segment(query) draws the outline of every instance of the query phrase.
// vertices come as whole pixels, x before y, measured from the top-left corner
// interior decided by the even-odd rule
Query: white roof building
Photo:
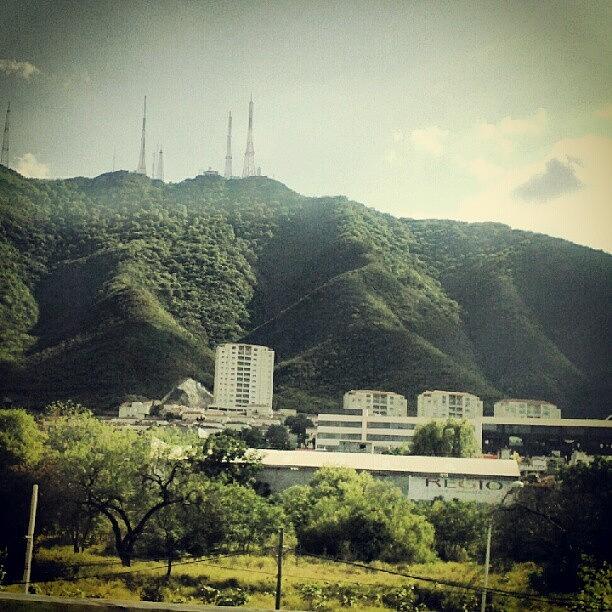
[[[370,472],[373,476],[390,481],[399,486],[407,497],[417,500],[429,500],[437,498],[469,500],[487,503],[498,503],[520,475],[518,463],[514,460],[472,458],[468,459],[435,457],[403,456],[357,453],[329,453],[305,450],[285,451],[264,449],[257,452],[261,455],[262,470],[259,478],[270,486],[272,491],[279,491],[296,484],[307,484],[317,470],[324,467],[341,467]]]

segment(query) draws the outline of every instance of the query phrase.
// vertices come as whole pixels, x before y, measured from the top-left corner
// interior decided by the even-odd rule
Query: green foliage
[[[242,339],[273,346],[281,360],[275,373],[276,405],[314,413],[336,404],[344,391],[351,388],[390,388],[411,397],[428,388],[460,388],[479,394],[488,402],[504,395],[542,397],[556,402],[570,415],[577,405],[594,407],[592,413],[604,413],[609,397],[609,327],[606,315],[612,276],[609,255],[497,224],[465,224],[446,221],[399,220],[342,198],[305,198],[270,179],[227,180],[202,177],[170,185],[125,172],[58,181],[35,181],[0,168],[0,391],[22,405],[39,407],[53,400],[71,398],[97,409],[110,407],[129,395],[160,397],[179,380],[188,376],[212,383],[212,348],[222,341]]]
[[[248,447],[240,434],[231,430],[211,434],[204,440],[202,451],[202,457],[198,464],[199,469],[206,478],[218,480],[222,482],[249,485],[253,484],[256,475],[259,470],[259,458],[257,454],[248,451]]]
[[[44,438],[33,417],[24,410],[20,409],[0,409],[0,472],[7,467],[15,466],[32,467],[36,465],[42,457]]]
[[[581,588],[572,607],[572,611],[602,611],[612,609],[612,569],[609,564],[604,562],[601,567],[597,567],[595,559],[583,558],[583,565],[579,568],[578,577],[581,584]]]
[[[289,416],[285,419],[284,423],[297,438],[298,444],[299,446],[304,445],[307,439],[307,435],[306,430],[313,427],[313,423],[305,414],[299,414],[295,416]]]
[[[581,464],[561,471],[560,481],[549,487],[528,486],[518,491],[507,510],[498,514],[494,523],[496,530],[494,537],[494,558],[503,558],[515,561],[534,561],[542,565],[543,571],[533,576],[534,587],[549,591],[574,592],[580,589],[579,569],[583,564],[583,557],[589,557],[592,568],[601,567],[604,562],[609,562],[609,543],[612,539],[609,517],[612,512],[612,464],[604,458],[598,458],[589,466]]]
[[[471,457],[476,456],[477,448],[473,425],[466,420],[456,421],[450,419],[445,423],[434,421],[417,427],[412,441],[411,454],[419,456]]]
[[[282,450],[289,450],[295,448],[295,445],[290,438],[289,431],[284,425],[270,425],[267,430],[265,435],[266,445],[267,448]]]
[[[388,483],[377,480],[367,473],[357,474],[354,470],[335,468],[323,468],[316,473],[308,486],[292,486],[279,496],[287,516],[294,526],[300,551],[346,559],[399,561],[403,560],[417,562],[431,559],[434,533],[432,526],[424,518],[415,513],[413,504],[402,495],[400,489]]]
[[[416,597],[413,585],[403,586],[388,591],[382,595],[381,599],[384,604],[392,609],[400,611],[411,612],[423,609],[416,604]]]
[[[424,501],[421,507],[425,517],[433,524],[435,531],[435,549],[440,558],[446,561],[456,561],[479,560],[485,547],[485,537],[490,513],[489,509],[481,504],[456,500],[440,500],[429,503]]]
[[[167,507],[185,502],[196,482],[191,469],[191,458],[196,451],[195,440],[173,430],[154,430],[140,435],[129,429],[118,430],[86,413],[55,418],[48,426],[49,462],[57,477],[58,486],[62,491],[67,509],[71,506],[73,515],[81,508],[98,513],[110,522],[117,552],[124,565],[130,565],[135,546],[154,515]]]

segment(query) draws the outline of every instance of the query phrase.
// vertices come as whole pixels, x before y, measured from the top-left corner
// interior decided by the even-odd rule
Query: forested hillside
[[[7,402],[37,407],[53,399],[73,398],[103,410],[130,396],[159,397],[183,377],[192,376],[212,385],[214,346],[226,340],[242,340],[269,345],[278,353],[275,383],[277,404],[311,412],[338,404],[344,391],[353,388],[381,388],[406,394],[413,409],[416,394],[427,388],[461,389],[480,394],[488,403],[503,396],[535,397],[559,403],[568,417],[605,415],[610,398],[609,309],[612,280],[612,256],[546,236],[511,230],[503,225],[396,219],[340,197],[304,198],[279,183],[263,177],[234,180],[206,176],[169,185],[127,172],[108,173],[93,179],[29,180],[0,166],[0,392]]]

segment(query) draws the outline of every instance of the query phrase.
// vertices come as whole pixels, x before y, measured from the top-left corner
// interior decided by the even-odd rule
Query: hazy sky
[[[262,172],[309,196],[342,194],[398,216],[500,221],[612,251],[612,2],[283,2],[185,2],[0,0],[0,106],[12,102],[11,165],[25,174],[50,177],[93,176],[110,170],[115,148],[118,168],[134,170],[138,162],[143,95],[148,98],[148,167],[155,143],[163,143],[166,178],[176,182],[209,167],[223,171],[227,111],[234,115],[234,172],[242,171],[249,95],[255,100],[255,155]]]

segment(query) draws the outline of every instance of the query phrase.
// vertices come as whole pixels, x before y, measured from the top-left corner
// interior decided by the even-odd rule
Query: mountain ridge
[[[0,277],[0,393],[14,402],[37,407],[52,399],[73,398],[104,410],[129,397],[159,397],[181,377],[192,376],[212,385],[214,345],[227,340],[253,341],[273,347],[277,354],[275,381],[277,405],[312,411],[330,409],[350,387],[385,388],[405,394],[414,409],[416,393],[433,387],[472,391],[484,397],[487,406],[503,396],[525,396],[557,402],[566,416],[605,416],[610,398],[609,302],[612,285],[612,256],[556,238],[509,228],[502,224],[397,218],[341,197],[307,198],[276,181],[262,177],[228,180],[202,176],[171,185],[126,172],[107,173],[91,179],[34,180],[0,167],[0,252],[7,263]]]

